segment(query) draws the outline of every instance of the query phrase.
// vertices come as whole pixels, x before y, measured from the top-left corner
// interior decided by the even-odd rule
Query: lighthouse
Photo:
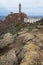
[[[21,13],[21,3],[19,3],[19,13]]]

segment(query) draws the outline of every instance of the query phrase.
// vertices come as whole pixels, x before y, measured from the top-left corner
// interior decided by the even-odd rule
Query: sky
[[[14,13],[18,12],[19,4],[20,2],[22,7],[22,12],[24,12],[29,16],[43,16],[43,0],[0,0],[0,15],[7,15],[11,12],[15,12]]]

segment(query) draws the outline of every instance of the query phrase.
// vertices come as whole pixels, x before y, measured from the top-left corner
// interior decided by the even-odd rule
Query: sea
[[[28,16],[31,18],[43,18],[43,16]],[[5,20],[6,16],[0,16],[0,20]]]
[[[5,20],[6,16],[0,16],[0,20]]]

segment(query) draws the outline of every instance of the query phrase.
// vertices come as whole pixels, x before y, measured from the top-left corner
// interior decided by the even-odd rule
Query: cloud
[[[27,13],[31,13],[32,12],[38,14],[43,13],[43,0],[0,0],[0,7],[1,7],[8,10],[11,12],[12,11],[17,12],[19,7],[18,6],[20,2],[22,5],[22,11],[26,12]],[[0,9],[1,11],[1,8]]]

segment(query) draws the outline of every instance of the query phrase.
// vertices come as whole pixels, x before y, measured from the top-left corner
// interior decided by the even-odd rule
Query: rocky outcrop
[[[11,33],[7,33],[1,36],[0,37],[0,65],[43,65],[43,34],[38,32],[36,33],[28,32],[28,30],[24,31],[25,30],[21,31],[16,34],[12,35]],[[2,42],[1,43],[1,41],[2,41]],[[2,43],[3,42],[5,43]]]
[[[0,34],[3,34],[7,32],[13,33],[13,35],[16,31],[20,30],[24,23],[24,18],[27,18],[27,15],[24,13],[12,13],[7,16],[6,17],[4,21],[0,21],[0,26],[1,30],[0,28]],[[3,33],[2,33],[2,32],[3,32]]]
[[[0,65],[17,65],[18,62],[17,59],[14,49],[12,49],[2,55],[0,57]]]
[[[25,13],[21,12],[22,13],[11,13],[11,14],[7,16],[5,20],[7,21],[5,22],[12,22],[10,23],[15,22],[16,23],[21,21],[24,22],[24,18],[27,18],[27,15]]]
[[[7,33],[3,35],[3,39],[0,40],[0,48],[3,48],[8,45],[12,43],[13,43],[14,39],[13,35],[9,33]]]
[[[20,65],[40,65],[40,56],[38,52],[34,51],[29,51],[31,52],[28,51],[25,55],[24,59],[22,60]]]
[[[22,33],[21,36],[23,36],[26,43],[25,44],[22,49],[21,52],[19,53],[18,58],[19,60],[22,60],[20,61],[20,65],[43,65],[43,59],[42,58],[43,58],[43,41],[42,41],[42,37],[43,36],[42,33],[39,33],[38,35],[37,34],[36,35],[34,35],[32,33],[29,36],[28,35],[25,35],[26,33],[24,33],[24,34]],[[33,35],[33,37],[31,35]],[[41,34],[42,36],[40,36]],[[22,35],[23,34],[23,35]],[[30,36],[30,37],[29,37]]]

